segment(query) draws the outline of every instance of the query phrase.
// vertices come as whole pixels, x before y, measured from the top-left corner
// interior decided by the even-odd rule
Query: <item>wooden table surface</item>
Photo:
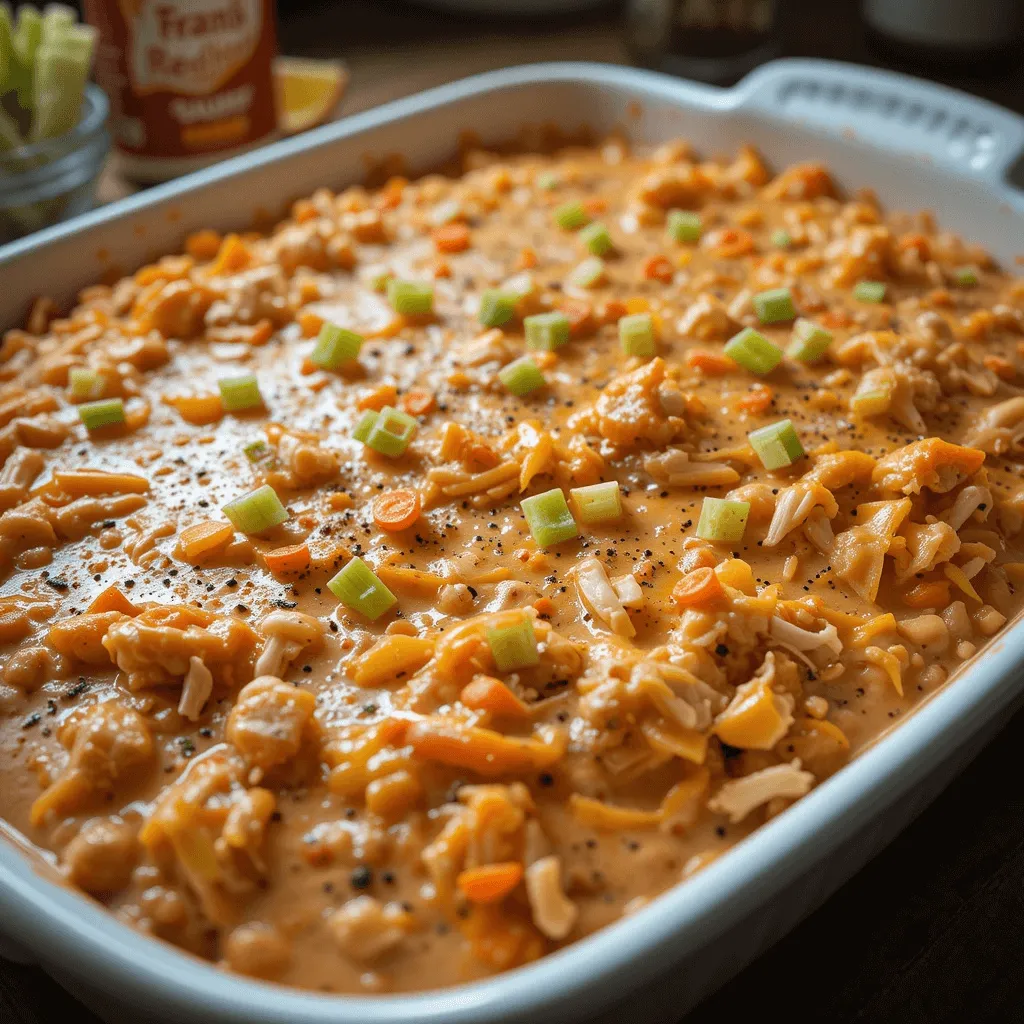
[[[1024,800],[1020,754],[1024,741],[1024,711],[1009,719],[1003,730],[973,764],[900,838],[788,937],[690,1015],[684,1024],[718,1024],[770,1006],[794,1022],[940,1024],[1024,1021]],[[483,70],[524,62],[568,57],[616,62],[628,59],[614,9],[583,17],[515,24],[438,16],[396,0],[353,0],[332,4],[282,0],[282,52],[319,56],[344,56],[353,76],[343,112],[350,113],[411,92]],[[784,52],[879,63],[865,45],[854,0],[833,0],[827,6],[810,0],[791,0],[785,10]],[[0,1024],[99,1023],[39,970],[0,962]],[[1021,111],[1024,107],[1024,78],[1014,66],[1001,75],[944,79]],[[111,175],[104,183],[104,195],[112,199],[127,187]]]

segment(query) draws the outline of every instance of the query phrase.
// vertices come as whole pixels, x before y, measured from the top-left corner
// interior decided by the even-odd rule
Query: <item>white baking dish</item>
[[[486,1024],[582,1020],[675,1019],[791,928],[906,825],[972,756],[1024,692],[1024,623],[1018,622],[948,687],[872,749],[687,884],[666,894],[640,913],[532,966],[474,985],[403,997],[328,997],[267,986],[231,976],[130,931],[89,901],[44,879],[14,845],[0,842],[0,929],[14,955],[32,959],[110,1020],[297,1024]],[[811,158],[827,161],[847,186],[872,186],[885,203],[906,209],[935,208],[946,226],[984,243],[1010,261],[1024,241],[1024,197],[1012,181],[1023,177],[1024,119],[990,104],[906,77],[821,61],[787,60],[767,65],[727,92],[629,69],[573,64],[519,68],[485,75],[386,106],[148,192],[0,250],[0,325],[18,322],[33,296],[43,291],[64,301],[114,264],[127,272],[146,259],[175,249],[186,232],[203,226],[240,227],[321,185],[339,187],[359,179],[367,158],[401,152],[415,171],[450,158],[460,132],[472,128],[486,140],[509,138],[525,123],[587,124],[602,133],[616,128],[647,142],[685,135],[706,152],[727,152],[750,140],[776,165]]]

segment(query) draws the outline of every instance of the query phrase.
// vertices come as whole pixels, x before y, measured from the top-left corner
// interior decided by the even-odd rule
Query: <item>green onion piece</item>
[[[379,417],[379,412],[372,410],[367,410],[362,416],[353,429],[352,435],[355,440],[366,443]]]
[[[365,563],[358,557],[352,557],[339,573],[328,582],[327,586],[343,605],[373,621],[391,609],[397,602],[397,598]]]
[[[758,375],[766,375],[778,366],[782,358],[781,350],[756,330],[747,327],[732,338],[724,347],[724,353],[746,369]]]
[[[323,323],[317,341],[310,355],[311,362],[325,370],[337,370],[357,358],[364,340],[362,336],[354,332],[330,323]]]
[[[560,183],[560,180],[557,175],[551,172],[545,172],[538,175],[536,179],[536,186],[541,189],[547,191],[551,191],[557,189]]]
[[[778,248],[787,249],[792,245],[793,241],[791,234],[786,229],[778,229],[773,231],[770,237],[771,244]]]
[[[774,470],[791,465],[805,454],[802,444],[790,420],[786,419],[754,431],[748,434],[748,439],[766,470]]]
[[[125,412],[121,398],[113,398],[79,405],[78,410],[80,418],[87,430],[92,431],[108,426],[119,425],[126,423]]]
[[[77,401],[93,401],[102,397],[105,384],[100,374],[94,371],[79,367],[74,367],[69,370],[68,384],[70,397]]]
[[[594,256],[602,257],[611,252],[614,247],[612,239],[607,226],[599,222],[594,222],[580,231],[579,238],[587,248]]]
[[[523,322],[526,341],[528,348],[553,351],[567,344],[570,338],[571,325],[567,316],[558,310],[526,317]]]
[[[251,463],[257,464],[271,457],[272,452],[267,442],[259,439],[248,444],[243,447],[243,452]]]
[[[701,216],[694,212],[682,210],[672,210],[668,212],[667,226],[668,234],[674,240],[680,243],[694,243],[700,240],[703,228]]]
[[[262,407],[264,403],[261,395],[257,378],[251,374],[236,377],[219,379],[217,383],[221,396],[222,403],[226,411],[231,412],[244,411]]]
[[[578,527],[568,507],[564,494],[560,488],[555,488],[544,493],[526,498],[520,504],[535,541],[542,547],[547,547],[578,537]]]
[[[800,361],[810,363],[814,362],[822,356],[834,339],[831,333],[814,322],[800,317],[794,325],[792,340],[786,351],[789,356]]]
[[[261,534],[289,520],[289,513],[280,500],[275,490],[269,485],[265,485],[226,504],[222,510],[237,531],[249,535]]]
[[[771,324],[788,321],[795,318],[796,313],[791,294],[788,288],[777,288],[758,293],[753,296],[752,303],[756,314],[761,324]]]
[[[478,316],[479,322],[483,325],[489,327],[500,327],[513,319],[516,312],[517,296],[497,289],[489,289],[482,294]]]
[[[388,282],[387,289],[387,297],[394,310],[403,315],[426,315],[433,312],[434,293],[433,286],[428,283],[402,281],[393,279]]]
[[[554,212],[554,217],[557,225],[565,230],[577,230],[590,223],[590,217],[580,202],[569,202],[558,207]]]
[[[979,282],[978,272],[976,268],[972,266],[957,267],[953,272],[953,279],[955,284],[962,287],[969,287],[976,286]]]
[[[872,281],[861,281],[856,284],[853,289],[853,297],[860,302],[869,303],[880,303],[884,300],[886,293],[886,284],[882,282]]]
[[[402,411],[388,406],[379,411],[365,441],[366,445],[379,453],[392,458],[401,456],[407,449],[418,428],[418,420]]]
[[[705,497],[703,503],[696,533],[699,538],[714,541],[732,543],[742,540],[750,510],[750,503]]]
[[[599,257],[592,257],[585,260],[572,271],[569,276],[569,282],[576,287],[587,288],[595,287],[605,279],[606,269],[604,261]]]
[[[518,397],[522,397],[546,385],[546,379],[531,356],[526,355],[505,366],[498,374],[499,380],[510,393]]]
[[[487,630],[486,635],[496,667],[501,672],[510,672],[533,666],[539,663],[539,654],[532,622],[529,616],[524,615],[516,625]]]
[[[864,380],[850,400],[850,408],[852,412],[859,416],[867,417],[886,413],[890,409],[892,401],[891,388],[885,385],[880,386],[869,380],[865,383]]]
[[[570,493],[580,518],[586,524],[594,524],[618,519],[622,514],[621,493],[617,481],[609,481],[572,489]]]
[[[655,355],[656,345],[653,316],[649,313],[638,313],[622,317],[618,322],[621,349],[626,355],[642,357],[651,357]]]

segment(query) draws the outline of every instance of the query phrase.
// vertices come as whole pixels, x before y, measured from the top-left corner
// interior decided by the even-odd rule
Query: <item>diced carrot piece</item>
[[[374,500],[372,508],[374,521],[379,528],[388,532],[397,532],[409,528],[418,519],[421,512],[421,501],[417,491],[405,487],[382,493]]]
[[[613,299],[609,299],[598,307],[596,314],[598,319],[601,324],[617,323],[617,321],[629,313],[627,304],[619,300]]]
[[[503,899],[514,890],[523,878],[523,865],[519,862],[503,862],[464,870],[457,877],[456,883],[460,891],[472,902],[482,904],[494,903]]]
[[[769,385],[755,385],[750,392],[737,402],[737,406],[742,410],[757,415],[765,414],[771,406],[774,396],[774,390]]]
[[[248,339],[248,343],[254,347],[260,347],[266,344],[272,336],[274,331],[274,324],[269,320],[263,319],[252,327]]]
[[[582,205],[586,212],[592,216],[596,216],[606,212],[608,205],[607,200],[602,197],[592,197],[583,201]]]
[[[451,254],[463,252],[470,247],[470,235],[468,227],[462,222],[454,222],[437,229],[433,234],[434,245],[439,252]]]
[[[561,305],[561,310],[569,320],[571,336],[577,338],[583,337],[593,331],[595,325],[592,314],[592,308],[589,303],[581,300],[567,300]]]
[[[535,268],[538,262],[536,252],[531,248],[528,247],[521,250],[517,258],[515,265],[515,270],[527,270]]]
[[[432,274],[435,279],[444,279],[452,277],[452,269],[449,262],[439,258],[433,261],[432,270]]]
[[[301,543],[269,551],[263,554],[263,560],[268,570],[275,575],[288,575],[297,574],[305,571],[309,568],[311,560],[310,552],[306,541]]]
[[[185,251],[196,260],[209,261],[215,258],[222,242],[222,237],[218,232],[208,229],[204,229],[188,236],[185,243]]]
[[[681,608],[706,607],[713,605],[722,599],[725,593],[720,581],[713,569],[705,566],[683,575],[673,588],[672,597]]]
[[[139,615],[141,609],[130,602],[127,598],[117,587],[112,585],[103,590],[91,603],[87,609],[87,614],[96,614],[114,611],[131,616]]]
[[[391,210],[400,205],[405,188],[408,183],[407,179],[400,177],[396,177],[389,180],[383,189],[376,195],[375,204],[379,210]]]
[[[206,521],[191,526],[182,531],[179,538],[181,550],[186,560],[193,561],[215,552],[227,546],[234,537],[234,530],[230,523]]]
[[[391,384],[381,384],[361,395],[357,402],[357,409],[362,411],[369,410],[379,411],[387,406],[394,406],[397,399],[397,388]]]
[[[675,272],[672,263],[663,255],[655,255],[645,262],[643,269],[645,280],[657,280],[663,283],[668,284],[672,282]]]
[[[488,712],[495,715],[522,719],[530,717],[530,711],[526,704],[503,682],[492,677],[479,676],[462,689],[460,699],[463,705],[473,710]]]
[[[723,354],[701,349],[689,349],[685,355],[684,362],[689,367],[710,376],[723,375],[736,371],[738,367],[734,360]]]
[[[206,425],[216,422],[222,418],[224,414],[223,404],[219,395],[198,395],[192,396],[164,397],[164,403],[175,408],[185,421],[194,425]]]
[[[928,260],[931,256],[931,247],[930,240],[924,235],[917,233],[913,233],[902,236],[897,243],[897,248],[901,251],[906,251],[915,250],[918,254],[921,260]]]
[[[638,296],[627,299],[625,305],[627,314],[633,314],[650,312],[651,308],[651,303],[646,297]]]
[[[411,415],[418,416],[426,415],[433,411],[436,406],[435,396],[430,392],[421,388],[412,388],[402,398],[401,403],[404,410]]]
[[[214,262],[210,264],[209,270],[214,275],[234,273],[247,269],[251,263],[252,254],[248,245],[238,235],[230,234],[224,238]]]
[[[473,772],[491,778],[523,773],[549,768],[563,756],[565,743],[545,743],[536,739],[507,736],[493,730],[470,726],[440,717],[432,717],[416,721],[409,727],[405,737],[416,757]]]
[[[296,319],[305,338],[317,337],[324,323],[324,318],[308,310],[303,310],[297,315]]]
[[[700,546],[685,549],[679,562],[680,569],[686,574],[703,567],[714,568],[718,560],[715,554],[709,547]]]

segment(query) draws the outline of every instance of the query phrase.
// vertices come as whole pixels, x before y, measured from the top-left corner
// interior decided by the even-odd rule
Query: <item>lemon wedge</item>
[[[289,57],[275,58],[273,70],[277,99],[279,123],[283,132],[290,135],[308,130],[330,120],[342,99],[348,79],[348,73],[342,61]]]

